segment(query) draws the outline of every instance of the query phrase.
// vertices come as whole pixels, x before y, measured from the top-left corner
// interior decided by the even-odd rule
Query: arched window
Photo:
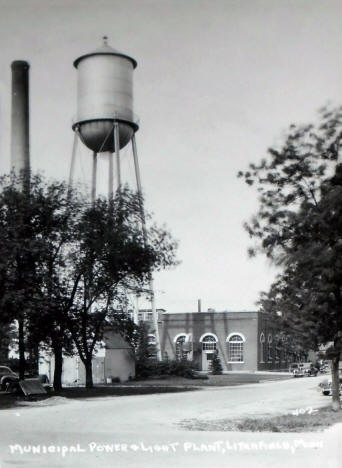
[[[243,335],[239,333],[233,333],[228,336],[227,340],[228,344],[228,358],[229,362],[234,363],[240,363],[244,362],[244,345],[245,339]]]
[[[271,334],[269,334],[268,337],[268,361],[272,361],[273,360],[272,345],[273,338]]]
[[[205,351],[215,351],[216,349],[217,339],[214,335],[210,334],[208,334],[201,339],[202,343],[202,350]]]
[[[184,359],[186,359],[186,353],[184,353],[183,349],[183,345],[186,339],[186,335],[184,334],[179,334],[175,339],[175,344],[176,360],[180,361]]]
[[[260,362],[263,363],[264,363],[264,356],[265,340],[265,336],[263,332],[262,332],[260,336]]]

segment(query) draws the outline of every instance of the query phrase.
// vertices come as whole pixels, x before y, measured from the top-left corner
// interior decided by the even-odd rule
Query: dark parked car
[[[7,387],[11,384],[17,382],[19,382],[19,376],[8,367],[6,366],[0,366],[0,386],[1,390],[6,390]]]
[[[311,364],[309,369],[305,369],[305,375],[308,376],[317,376],[319,370],[315,365]]]

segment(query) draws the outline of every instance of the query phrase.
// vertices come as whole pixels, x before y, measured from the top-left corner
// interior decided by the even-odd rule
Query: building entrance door
[[[212,361],[214,357],[214,353],[210,352],[209,353],[204,351],[202,351],[202,370],[205,371],[210,371],[212,366]]]

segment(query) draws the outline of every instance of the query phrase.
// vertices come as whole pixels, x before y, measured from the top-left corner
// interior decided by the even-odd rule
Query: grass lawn
[[[142,395],[160,393],[171,393],[197,390],[196,388],[167,386],[155,385],[157,386],[139,386],[135,387],[117,386],[97,386],[91,389],[87,389],[83,387],[78,387],[66,388],[58,392],[51,392],[51,395],[56,396],[60,396],[68,398],[92,398],[110,396],[121,396]]]
[[[172,376],[162,376],[159,378],[152,378],[127,382],[122,384],[102,385],[97,385],[91,389],[87,389],[83,387],[67,387],[59,392],[52,391],[48,395],[33,397],[29,399],[19,395],[7,394],[3,392],[0,393],[0,409],[10,408],[31,401],[41,401],[51,397],[74,398],[91,398],[111,396],[119,396],[142,395],[160,393],[167,393],[199,390],[199,387],[218,386],[234,386],[261,382],[267,380],[276,380],[293,378],[291,374],[285,375],[269,374],[235,373],[219,375],[209,375],[208,379],[194,379]]]
[[[72,399],[84,399],[110,396],[114,397],[163,393],[170,393],[190,391],[194,391],[198,390],[197,388],[184,386],[180,387],[155,385],[153,386],[138,386],[134,387],[118,386],[97,386],[91,389],[87,389],[83,387],[71,387],[65,388],[58,392],[52,391],[45,395],[26,397],[20,395],[1,393],[0,396],[0,410],[22,405],[30,405],[30,402],[34,402],[48,400],[51,398],[51,403],[56,400],[52,397],[57,397]]]
[[[194,419],[181,421],[180,426],[183,428],[192,431],[229,431],[252,432],[307,432],[320,431],[334,424],[342,422],[342,410],[336,413],[329,407],[318,409],[317,413],[298,415],[298,416],[290,414],[281,416],[269,417],[248,418],[232,420],[225,419],[209,421]]]
[[[228,373],[230,374],[216,375],[209,375],[207,379],[192,379],[174,376],[166,376],[163,378],[156,378],[158,377],[143,379],[138,379],[124,384],[129,386],[144,385],[149,385],[147,386],[160,385],[166,386],[181,385],[202,387],[211,386],[232,386],[278,380],[291,379],[293,378],[292,374],[288,374],[282,375],[269,373],[265,374],[243,373]]]

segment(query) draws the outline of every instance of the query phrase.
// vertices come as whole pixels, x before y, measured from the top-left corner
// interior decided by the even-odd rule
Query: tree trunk
[[[62,376],[63,362],[62,347],[59,345],[55,344],[54,347],[55,366],[54,371],[54,378],[53,385],[55,390],[58,391],[62,389]]]
[[[24,380],[25,370],[25,350],[24,329],[24,321],[21,317],[18,321],[18,331],[19,351],[19,376],[20,380]]]
[[[85,363],[84,361],[86,373],[86,388],[93,388],[93,384],[92,367],[92,357],[88,358],[87,357]]]
[[[37,343],[36,343],[33,345],[31,344],[29,352],[30,369],[33,373],[34,375],[39,373],[39,347]]]
[[[331,371],[332,377],[332,410],[337,411],[341,410],[341,404],[339,394],[339,389],[340,385],[339,380],[339,369],[340,355],[339,352],[337,356],[333,356],[332,361]]]

